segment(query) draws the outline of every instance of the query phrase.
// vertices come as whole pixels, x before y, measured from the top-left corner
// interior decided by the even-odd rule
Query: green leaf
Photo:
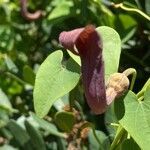
[[[76,63],[81,66],[81,62],[80,57],[74,54],[68,50],[68,52],[69,54]]]
[[[125,36],[124,36],[122,40],[122,44],[126,43],[135,33],[137,29],[134,27],[135,28],[131,28],[130,31],[129,30]],[[123,46],[122,45],[122,47],[123,47]]]
[[[3,107],[1,108],[0,106],[0,128],[4,127],[7,123],[8,123],[9,119],[8,113],[6,109],[3,109]]]
[[[13,136],[9,130],[5,128],[1,128],[1,133],[7,140],[11,140],[13,137]]]
[[[76,120],[74,114],[71,112],[59,112],[57,113],[56,113],[55,117],[55,121],[58,127],[62,130],[66,132],[70,132],[72,129],[74,125]]]
[[[32,143],[34,149],[39,150],[46,150],[46,148],[44,142],[44,141],[39,131],[40,130],[38,130],[31,125],[28,121],[25,121],[25,123],[26,129],[31,139],[31,143]]]
[[[58,131],[55,125],[44,120],[36,116],[35,114],[31,113],[32,116],[35,121],[39,124],[40,128],[41,128],[46,131],[47,131],[49,135],[50,134],[63,138],[67,137],[65,135],[65,134],[62,133]]]
[[[69,71],[65,68],[63,67],[61,63],[63,55],[64,54],[60,51],[56,51],[47,57],[47,59],[43,62],[38,71],[36,76],[34,92],[33,97],[34,95],[34,104],[35,110],[38,116],[40,117],[44,117],[49,111],[51,107],[55,101],[69,92],[76,86],[79,80],[79,74]]]
[[[55,141],[51,141],[53,142],[47,143],[47,149],[50,150],[57,150],[58,149],[57,146],[57,142]]]
[[[102,38],[103,44],[103,55],[105,67],[105,79],[107,80],[110,75],[118,71],[119,62],[120,58],[121,48],[121,41],[118,33],[113,29],[109,27],[105,26],[101,26],[96,29]],[[75,60],[75,62],[81,66],[81,64],[80,57],[75,55],[68,51],[69,55]]]
[[[126,139],[121,145],[121,146],[120,150],[141,150],[139,147],[131,137],[130,139]]]
[[[32,85],[34,85],[35,79],[35,74],[32,69],[32,68],[26,65],[25,65],[23,69],[23,77],[25,81]]]
[[[15,148],[10,145],[4,144],[6,145],[0,146],[0,150],[20,150],[17,148]]]
[[[74,72],[75,72],[80,74],[81,72],[81,68],[79,64],[77,63],[76,63],[75,59],[71,58],[69,58],[66,64],[66,68],[71,71]],[[77,55],[76,57],[80,59],[79,55],[78,57]],[[75,56],[74,54],[73,57]]]
[[[29,145],[30,137],[29,136],[24,129],[15,122],[16,121],[11,120],[11,122],[10,120],[7,126],[7,127],[10,131],[19,145],[21,146],[25,146]]]
[[[6,94],[0,89],[0,108],[1,108],[9,112],[10,113],[16,112],[18,110],[13,109],[11,104]]]
[[[117,32],[113,29],[109,27],[105,26],[102,26],[97,28],[98,33],[101,35],[103,43],[103,55],[105,67],[105,79],[107,80],[110,75],[118,71],[119,62],[120,58],[121,48],[121,41],[119,36]]]
[[[125,95],[119,99],[115,101],[115,109],[116,115],[119,121],[119,122],[122,126],[132,137],[139,146],[144,150],[149,150],[150,144],[150,88],[147,88],[147,89],[144,95],[144,101],[139,101],[134,93],[130,91]]]
[[[79,110],[83,118],[84,114],[83,116],[83,111],[84,107],[83,109],[85,103],[86,103],[84,99],[83,88],[84,87],[80,87],[83,85],[80,85],[80,82],[69,94],[69,101],[71,106],[76,106]],[[81,107],[82,104],[83,107]]]
[[[95,130],[97,137],[98,137],[100,142],[102,143],[104,150],[109,150],[110,146],[110,143],[108,137],[101,131]],[[100,150],[101,148],[99,144],[94,135],[92,130],[91,129],[88,136],[89,142],[89,149],[94,150]]]
[[[10,102],[8,98],[4,92],[0,89],[0,106],[5,108],[8,109],[12,109],[11,103]]]
[[[58,143],[57,141],[58,145],[57,143],[58,149],[62,150],[66,150],[67,142],[67,140],[60,138],[58,138]]]
[[[60,1],[59,5],[56,6],[49,15],[48,18],[48,20],[58,19],[60,18],[63,19],[61,18],[66,17],[70,15],[71,13],[71,7],[73,6],[73,2],[64,0]]]

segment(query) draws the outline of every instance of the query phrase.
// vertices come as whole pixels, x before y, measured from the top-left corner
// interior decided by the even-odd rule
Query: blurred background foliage
[[[65,145],[64,134],[58,130],[53,120],[53,116],[56,111],[55,109],[51,111],[49,117],[46,118],[47,121],[38,118],[29,112],[34,112],[33,105],[32,94],[35,76],[36,73],[39,66],[48,55],[55,50],[62,49],[58,42],[58,38],[61,31],[75,29],[73,28],[83,27],[89,24],[94,24],[96,27],[105,25],[114,28],[120,35],[122,42],[122,50],[119,71],[123,71],[127,68],[132,67],[136,69],[138,74],[134,89],[137,93],[142,87],[150,75],[150,21],[139,14],[135,12],[130,12],[111,6],[112,1],[100,0],[51,0],[47,1],[37,0],[28,0],[27,4],[28,8],[28,11],[32,13],[38,10],[42,10],[43,16],[35,20],[28,20],[21,15],[21,10],[20,1],[16,0],[0,0],[0,141],[1,149],[7,150],[16,149],[38,149],[40,146],[40,150],[45,149],[65,149]],[[118,0],[113,0],[114,4],[123,3],[126,7],[139,9],[148,15],[150,15],[150,0],[124,0],[126,1]],[[94,123],[97,129],[103,130],[107,135],[108,133],[105,126],[103,115],[94,117],[91,115],[90,121]],[[85,108],[85,117],[89,116],[88,108]],[[88,147],[97,149],[96,144],[90,145]],[[94,143],[92,136],[91,135],[89,142]],[[64,49],[64,53],[67,59],[69,56]],[[84,97],[79,96],[81,100]],[[103,133],[98,133],[102,135]]]

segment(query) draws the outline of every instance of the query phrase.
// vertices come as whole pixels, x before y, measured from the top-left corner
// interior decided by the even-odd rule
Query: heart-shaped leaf
[[[144,101],[138,101],[137,97],[134,93],[130,91],[123,97],[116,101],[115,102],[115,109],[116,115],[119,121],[123,128],[125,128],[127,131],[133,138],[140,147],[144,150],[149,150],[150,144],[150,87],[148,87],[144,95]]]
[[[103,45],[103,54],[105,69],[105,78],[107,82],[108,77],[112,74],[118,71],[119,62],[120,58],[121,48],[121,41],[118,33],[113,29],[109,27],[105,26],[100,26],[102,27],[98,27],[97,30],[101,36],[102,37]]]
[[[34,92],[33,97],[34,95],[34,104],[35,110],[38,116],[40,117],[44,117],[49,111],[54,102],[58,99],[72,90],[77,84],[79,80],[79,74],[72,72],[63,67],[61,63],[63,55],[64,54],[60,51],[56,51],[48,56],[46,60],[43,62],[38,71],[36,76]]]

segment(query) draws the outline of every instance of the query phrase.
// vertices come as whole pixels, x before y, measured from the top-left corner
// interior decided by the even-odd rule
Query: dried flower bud
[[[117,97],[121,96],[123,93],[124,92],[128,89],[129,85],[129,80],[125,74],[121,73],[115,73],[113,74],[112,74],[108,80],[106,92],[106,97],[107,105],[110,105],[113,100]]]

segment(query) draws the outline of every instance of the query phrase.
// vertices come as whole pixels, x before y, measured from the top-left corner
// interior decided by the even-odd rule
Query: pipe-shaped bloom
[[[96,114],[100,114],[104,112],[106,109],[107,105],[106,98],[106,94],[104,76],[104,64],[102,54],[102,49],[103,49],[102,45],[102,41],[100,36],[97,32],[94,26],[91,25],[84,28],[81,28],[77,29],[67,32],[62,32],[60,35],[59,40],[63,47],[67,49],[68,49],[74,53],[75,54],[80,56],[81,60],[81,65],[82,77],[83,85],[87,102],[92,111]]]
[[[112,74],[107,82],[107,86],[105,86],[104,75],[104,64],[102,52],[103,49],[102,42],[100,35],[96,31],[94,26],[91,25],[84,28],[80,28],[67,32],[62,32],[59,37],[60,42],[64,48],[68,49],[74,53],[75,54],[80,56],[81,60],[81,64],[82,78],[85,94],[87,101],[88,104],[92,111],[96,114],[100,114],[104,112],[106,110],[107,106],[111,104],[115,99],[116,98],[120,96],[128,89],[129,85],[129,81],[127,77],[124,73],[116,73]]]
[[[30,21],[39,19],[39,18],[43,16],[43,12],[40,10],[35,11],[37,12],[32,13],[28,12],[27,7],[27,0],[20,0],[21,6],[21,13],[23,17]]]

